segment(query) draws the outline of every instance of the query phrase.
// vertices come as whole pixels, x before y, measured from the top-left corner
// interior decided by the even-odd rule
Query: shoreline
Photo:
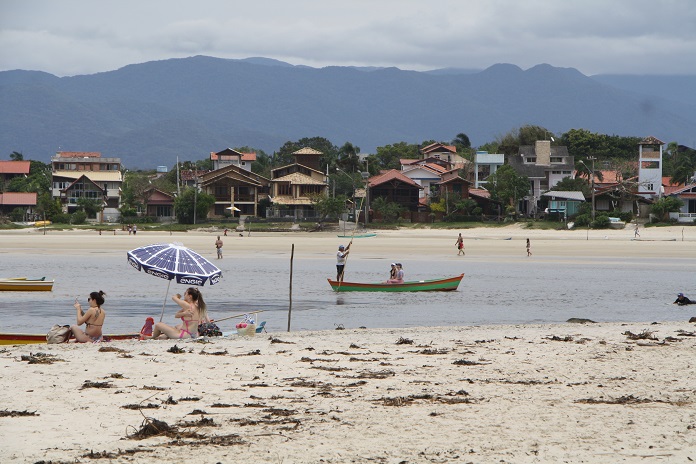
[[[57,460],[64,462],[99,457],[114,462],[190,461],[195,462],[597,462],[685,462],[696,458],[696,396],[695,325],[684,322],[653,323],[543,324],[285,332],[213,340],[206,344],[188,341],[129,341],[79,345],[9,346],[0,350],[3,373],[0,395],[6,411],[0,422],[5,434],[0,449],[9,461]],[[130,439],[137,432],[146,432],[154,419],[175,429],[169,434]],[[38,350],[57,358],[52,364],[28,364]],[[649,336],[632,341],[628,334]],[[170,352],[175,345],[184,352]]]

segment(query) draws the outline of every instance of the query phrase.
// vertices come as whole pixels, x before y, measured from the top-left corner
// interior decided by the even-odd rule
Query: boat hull
[[[46,334],[34,334],[12,333],[0,333],[0,346],[5,345],[37,344],[46,344]],[[102,341],[125,340],[139,339],[139,334],[105,334]]]
[[[52,291],[54,280],[32,280],[24,278],[17,278],[15,279],[0,279],[0,291]]]
[[[457,289],[459,284],[464,276],[464,273],[458,276],[449,278],[406,282],[399,284],[369,283],[339,282],[327,279],[333,290],[337,292],[407,292],[430,291],[453,291]]]

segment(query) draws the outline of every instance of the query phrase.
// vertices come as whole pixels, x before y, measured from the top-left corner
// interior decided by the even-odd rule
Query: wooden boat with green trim
[[[46,344],[46,334],[7,333],[0,333],[0,346],[5,345],[36,344]],[[140,333],[132,333],[130,334],[104,334],[103,339],[106,342],[116,340],[135,340],[139,339]]]
[[[440,279],[413,281],[408,281],[400,284],[378,283],[369,283],[339,282],[329,279],[327,279],[333,290],[337,292],[407,292],[430,291],[455,291],[464,276],[463,272],[460,276]]]
[[[43,277],[39,279],[28,279],[25,277],[20,277],[18,278],[0,278],[0,291],[51,291],[54,283],[54,280],[47,280]]]

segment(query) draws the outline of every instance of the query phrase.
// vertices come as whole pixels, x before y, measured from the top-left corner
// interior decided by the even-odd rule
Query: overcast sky
[[[389,66],[420,71],[447,67],[483,69],[497,63],[511,63],[526,69],[541,63],[574,68],[587,75],[614,73],[645,74],[696,74],[696,0],[346,0],[339,2],[328,0],[115,0],[0,0],[0,71],[13,69],[42,70],[59,76],[87,74],[117,69],[129,64],[198,55],[226,58],[266,57],[308,66]]]

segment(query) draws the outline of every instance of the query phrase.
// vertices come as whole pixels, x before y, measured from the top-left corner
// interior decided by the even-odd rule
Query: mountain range
[[[539,125],[558,135],[570,129],[584,129],[599,133],[643,137],[652,135],[664,141],[696,146],[696,76],[601,75],[587,76],[572,68],[559,68],[543,64],[524,70],[512,64],[496,64],[484,70],[450,68],[423,72],[386,68],[335,67],[314,68],[263,58],[236,60],[197,56],[129,65],[117,70],[88,75],[61,77],[39,71],[16,70],[0,72],[0,145],[5,159],[13,151],[22,152],[25,158],[48,162],[57,151],[98,151],[104,156],[119,157],[127,168],[152,168],[158,165],[174,166],[175,161],[205,159],[211,151],[246,146],[272,153],[286,142],[308,137],[325,137],[338,146],[349,141],[364,153],[373,153],[377,147],[402,142],[419,143],[425,140],[450,141],[463,131],[475,146],[489,142],[525,124]]]

